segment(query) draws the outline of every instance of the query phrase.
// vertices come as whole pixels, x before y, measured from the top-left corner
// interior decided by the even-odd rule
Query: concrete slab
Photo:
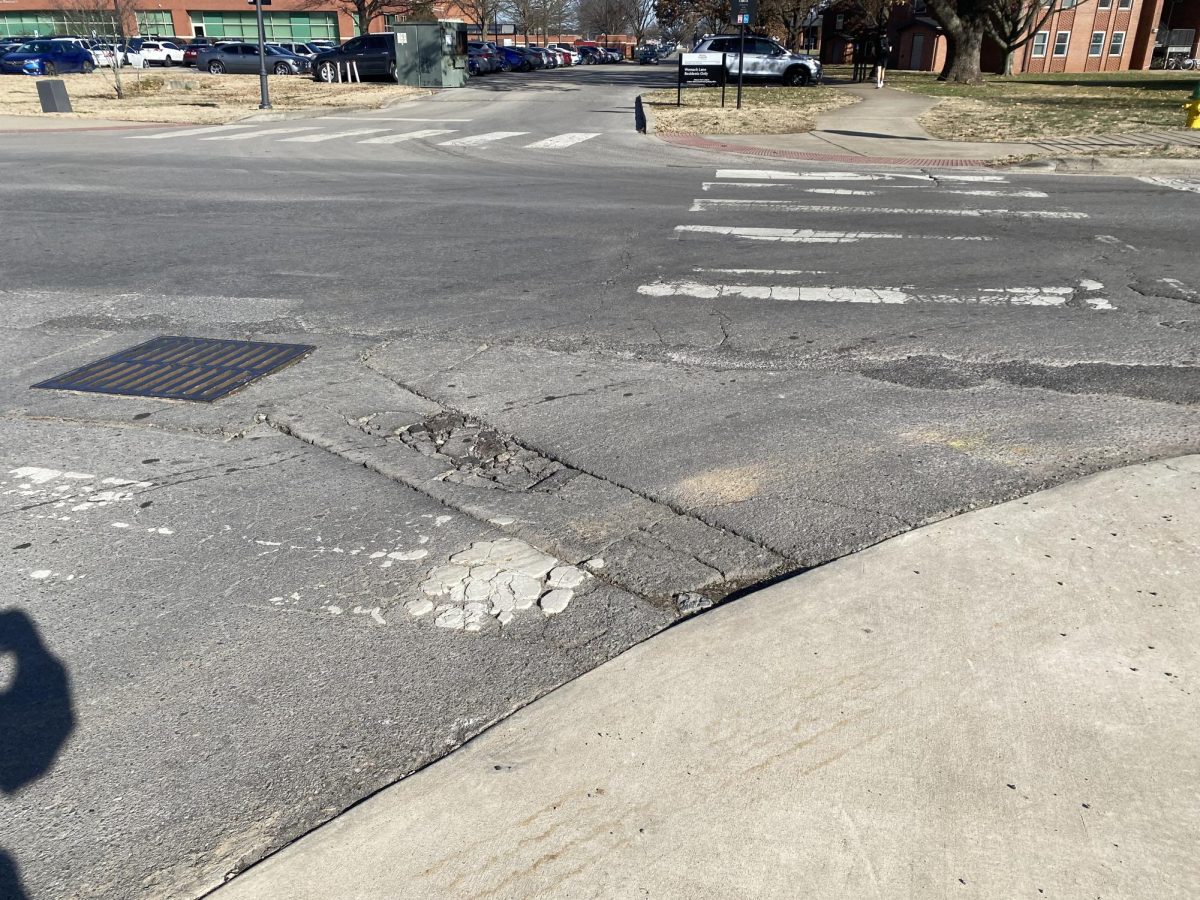
[[[217,900],[346,897],[730,897],[1193,897],[1200,893],[1200,868],[1192,848],[1200,823],[1194,694],[1200,643],[1196,588],[1200,580],[1200,456],[1121,469],[922,529],[771,588],[681,625],[539,701],[442,761],[378,795],[220,889]]]

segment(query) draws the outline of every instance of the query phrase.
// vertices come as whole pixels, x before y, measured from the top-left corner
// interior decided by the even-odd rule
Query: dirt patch
[[[858,102],[859,98],[830,87],[816,86],[802,88],[756,87],[743,90],[743,109],[735,109],[735,88],[726,88],[726,107],[720,105],[721,93],[720,89],[690,89],[683,92],[683,106],[676,107],[676,92],[668,90],[652,92],[643,97],[653,111],[656,133],[663,134],[730,135],[735,134],[781,134],[806,132],[812,129],[819,113]]]
[[[91,74],[62,75],[75,113],[56,115],[60,118],[86,119],[97,118],[130,121],[201,124],[228,123],[259,111],[259,79],[257,75],[212,75],[184,69],[146,71],[126,68],[121,75],[126,97],[118,101],[111,72],[99,70]],[[428,94],[428,90],[386,83],[342,84],[322,84],[303,76],[271,76],[269,83],[272,106],[276,111],[298,111],[340,107],[380,108],[400,99]],[[0,115],[42,116],[35,78],[12,76],[0,78]]]

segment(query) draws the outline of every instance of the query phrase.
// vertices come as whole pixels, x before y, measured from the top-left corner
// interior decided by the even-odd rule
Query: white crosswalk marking
[[[658,281],[638,287],[638,293],[646,296],[665,297],[678,296],[706,299],[729,297],[796,302],[875,304],[913,304],[926,303],[1053,307],[1063,307],[1077,294],[1077,289],[1063,286],[1034,287],[985,288],[968,293],[921,293],[909,288],[723,284],[708,284],[691,281]],[[1114,308],[1106,299],[1081,297],[1090,309],[1103,310]]]
[[[174,130],[148,135],[132,135],[126,139],[147,139],[158,140],[192,136],[217,132],[224,132],[234,129],[242,129],[258,127],[257,123],[253,125],[222,125],[180,130]]]
[[[240,140],[308,131],[318,130],[320,126],[302,126],[296,127],[278,128],[232,134],[221,134],[199,139],[205,141],[228,140]]]
[[[363,140],[358,142],[362,144],[392,144],[456,133],[456,129],[427,129],[416,131],[392,134]]]
[[[348,115],[338,116],[322,116],[321,120],[345,120],[367,122],[379,122],[383,121],[396,122],[454,123],[464,123],[474,121],[469,118],[449,118],[415,117],[361,116],[352,116]]]
[[[800,187],[797,183],[779,182],[726,181],[722,182],[702,182],[701,189],[706,192],[718,191],[727,189],[735,191],[750,191],[773,190],[777,192],[798,192],[822,195],[855,196],[874,196],[888,191],[919,190],[924,193],[972,196],[1044,199],[1048,197],[1047,193],[1034,190],[1011,190],[938,188],[924,184],[881,185],[868,189]]]
[[[944,174],[933,175],[910,173],[864,173],[842,172],[801,172],[781,170],[728,169],[717,171],[716,176],[719,179],[774,181],[889,181],[899,179],[917,180],[930,183],[945,182],[965,182],[1008,183],[1004,176],[996,175]]]
[[[377,133],[390,130],[387,128],[367,128],[341,132],[329,133],[309,134],[282,139],[282,142],[298,142],[313,143]]]
[[[1186,179],[1150,176],[1140,176],[1137,180],[1150,184],[1180,191],[1200,193],[1200,181],[1192,179]]]
[[[574,145],[598,136],[600,133],[566,133],[560,135],[528,144],[524,149],[559,149]]]
[[[677,233],[702,233],[732,236],[751,240],[790,243],[853,243],[870,239],[922,239],[960,241],[991,241],[992,237],[955,235],[947,236],[920,234],[910,235],[882,232],[838,231],[760,227],[693,225],[679,225],[674,228]]]
[[[440,143],[439,146],[458,147],[479,145],[509,138],[523,136],[529,132],[519,132],[497,131],[455,139]]]
[[[998,209],[936,209],[871,207],[831,206],[813,205],[784,200],[754,199],[714,199],[694,199],[690,212],[699,212],[730,209],[769,209],[788,212],[824,213],[867,212],[872,214],[927,215],[950,217],[1005,217],[1072,220],[1089,218],[1086,213],[1066,211],[1033,211]]]

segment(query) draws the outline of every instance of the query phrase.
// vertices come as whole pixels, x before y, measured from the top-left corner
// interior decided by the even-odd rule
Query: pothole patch
[[[519,613],[537,608],[543,617],[562,614],[579,591],[585,589],[592,576],[582,569],[566,564],[518,539],[503,538],[495,540],[475,542],[469,548],[451,556],[448,564],[434,568],[419,586],[425,597],[409,601],[405,607],[414,618],[433,614],[435,626],[473,632],[480,631],[492,618],[501,626],[510,624]]]

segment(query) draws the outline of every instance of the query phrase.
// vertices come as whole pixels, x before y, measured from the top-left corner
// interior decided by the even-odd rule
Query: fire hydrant
[[[1191,129],[1200,129],[1200,82],[1198,82],[1194,88],[1191,99],[1188,103],[1183,104],[1182,108],[1187,112],[1187,127]]]

